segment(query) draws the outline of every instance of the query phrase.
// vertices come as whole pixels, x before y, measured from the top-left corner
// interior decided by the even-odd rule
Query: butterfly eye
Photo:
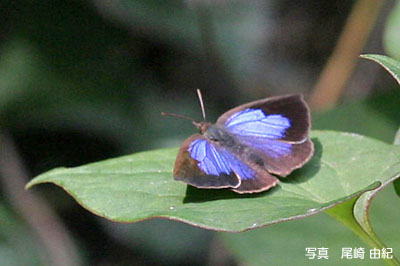
[[[213,141],[217,142],[220,138],[220,132],[214,128],[212,127],[211,127],[205,132],[204,136],[210,140]]]

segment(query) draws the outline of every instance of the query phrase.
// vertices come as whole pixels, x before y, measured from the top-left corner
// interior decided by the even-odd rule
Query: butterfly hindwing
[[[278,179],[264,170],[258,169],[257,168],[256,174],[252,177],[254,178],[242,180],[240,186],[237,188],[231,189],[234,191],[241,194],[244,193],[255,193],[265,191],[276,185],[278,181]]]
[[[244,160],[252,162],[262,162],[262,167],[272,173],[284,177],[288,175],[294,170],[304,165],[311,157],[314,151],[313,144],[309,139],[301,143],[294,144],[277,140],[273,140],[265,138],[244,137],[238,136],[237,141],[249,148],[252,151],[241,155]]]
[[[238,176],[241,181],[240,186],[232,190],[238,193],[251,193],[264,191],[276,185],[278,179],[271,175],[264,169],[256,163],[249,160],[243,160],[243,157],[239,154],[233,151],[229,148],[221,147],[217,144],[214,144],[216,149],[218,149],[221,155],[225,158],[233,172]]]
[[[263,166],[269,173],[276,174],[282,177],[286,177],[288,175],[294,170],[303,166],[312,157],[314,149],[312,141],[308,139],[308,140],[298,144],[291,144],[273,140],[268,143],[268,147],[262,148],[260,146],[252,144],[253,156],[246,156],[251,160],[255,160],[251,158],[254,158],[259,161],[263,161]]]

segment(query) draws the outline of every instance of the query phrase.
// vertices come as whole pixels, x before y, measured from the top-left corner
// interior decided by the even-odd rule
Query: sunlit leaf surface
[[[249,195],[240,195],[228,190],[202,190],[187,186],[181,182],[174,181],[172,177],[172,169],[177,149],[167,149],[144,152],[74,168],[60,168],[52,170],[37,177],[30,182],[27,187],[37,184],[50,182],[62,187],[84,207],[95,214],[114,221],[125,222],[133,222],[154,217],[163,217],[181,221],[205,228],[226,231],[241,231],[266,225],[308,216],[324,210],[376,186],[377,182],[384,183],[400,173],[400,147],[388,144],[359,135],[346,133],[323,131],[314,131],[311,136],[316,148],[315,155],[305,167],[296,171],[273,189],[264,193]]]

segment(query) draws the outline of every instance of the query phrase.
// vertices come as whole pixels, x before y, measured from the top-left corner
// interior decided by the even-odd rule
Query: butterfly
[[[195,134],[186,139],[181,146],[175,162],[173,174],[175,180],[179,180],[198,188],[204,188],[215,189],[228,188],[238,193],[253,193],[265,191],[276,185],[279,180],[275,175],[286,177],[294,170],[303,166],[312,157],[314,150],[313,144],[308,135],[311,127],[310,111],[301,94],[295,94],[266,98],[241,105],[222,114],[214,124],[205,121],[204,106],[199,89],[198,93],[203,114],[204,122],[197,122],[190,118],[174,114],[162,113],[166,115],[171,115],[191,119],[193,123],[199,130],[201,134]]]

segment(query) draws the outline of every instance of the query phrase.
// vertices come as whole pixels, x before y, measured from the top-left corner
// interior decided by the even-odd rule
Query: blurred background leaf
[[[396,0],[394,6],[389,15],[387,21],[384,34],[384,44],[387,54],[395,59],[400,60],[400,50],[399,46],[400,40],[400,2]]]
[[[42,261],[35,246],[35,242],[25,224],[10,210],[2,203],[0,203],[0,264],[3,265],[13,266],[24,265],[42,265]]]
[[[329,129],[341,131],[352,132],[370,136],[374,138],[382,140],[388,143],[392,143],[397,130],[397,127],[400,123],[399,111],[397,106],[400,106],[400,92],[395,90],[395,91],[384,93],[380,93],[366,99],[356,101],[352,101],[338,106],[334,109],[317,113],[313,113],[313,129]]]

